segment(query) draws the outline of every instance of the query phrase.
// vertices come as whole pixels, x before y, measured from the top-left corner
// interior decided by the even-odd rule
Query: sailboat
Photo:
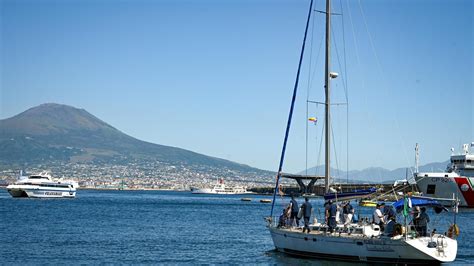
[[[457,253],[457,242],[455,234],[439,234],[434,230],[427,236],[418,236],[414,227],[409,225],[407,221],[411,199],[407,197],[398,202],[395,207],[403,206],[404,223],[397,224],[397,233],[385,234],[378,225],[370,223],[366,220],[345,225],[339,224],[333,232],[325,223],[314,222],[310,227],[310,232],[306,233],[299,227],[280,223],[273,215],[276,194],[280,178],[282,174],[282,168],[292,117],[298,85],[299,78],[304,52],[307,33],[313,6],[313,0],[311,0],[306,25],[299,63],[287,125],[276,181],[270,216],[266,218],[267,222],[267,227],[270,233],[275,247],[278,251],[295,256],[310,257],[338,260],[366,262],[413,263],[430,263],[451,262],[455,260]],[[326,0],[326,16],[325,89],[326,98],[325,103],[325,192],[329,192],[330,166],[330,102],[330,80],[338,75],[330,71],[330,38],[331,6],[330,0]],[[415,200],[415,204],[419,202],[425,207],[440,207],[436,200]],[[458,200],[452,207],[457,210]],[[454,223],[456,218],[456,212],[454,212]]]

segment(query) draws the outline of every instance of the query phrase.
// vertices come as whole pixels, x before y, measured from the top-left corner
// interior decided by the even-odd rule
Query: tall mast
[[[330,0],[326,0],[326,39],[325,62],[325,93],[326,97],[325,102],[325,190],[326,194],[329,190],[330,174],[330,132],[331,128],[330,119],[330,61],[330,16],[331,18],[330,9]]]

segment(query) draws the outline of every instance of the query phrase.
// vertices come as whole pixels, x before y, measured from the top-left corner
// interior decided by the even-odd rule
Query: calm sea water
[[[0,264],[26,263],[31,264],[95,264],[99,263],[122,264],[247,264],[251,263],[266,264],[304,264],[333,265],[333,262],[290,257],[275,251],[270,235],[266,229],[263,217],[269,215],[271,205],[258,202],[265,196],[252,196],[253,202],[241,202],[241,196],[195,195],[185,192],[141,191],[95,191],[79,190],[75,199],[27,199],[11,198],[6,190],[0,189]],[[464,264],[474,264],[474,227],[471,225],[474,217],[474,210],[462,210],[457,217],[461,230],[457,263]],[[314,206],[321,204],[321,200],[312,200]],[[437,219],[432,215],[433,220],[446,218],[447,214]],[[277,214],[283,206],[276,206]],[[368,213],[369,209],[362,211]]]

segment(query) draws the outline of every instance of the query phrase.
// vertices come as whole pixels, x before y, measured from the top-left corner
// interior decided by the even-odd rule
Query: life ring
[[[451,238],[455,238],[455,237],[459,236],[460,232],[460,230],[457,224],[453,224],[449,227],[448,231],[447,236]]]

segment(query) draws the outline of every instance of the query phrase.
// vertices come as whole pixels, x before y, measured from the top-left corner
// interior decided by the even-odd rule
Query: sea
[[[271,204],[260,203],[260,199],[270,199],[270,196],[245,195],[253,201],[241,201],[242,195],[200,195],[187,192],[161,191],[142,191],[78,190],[76,199],[42,199],[12,198],[5,189],[0,189],[0,265],[23,264],[227,264],[296,265],[353,265],[349,263],[291,257],[276,251],[269,233],[266,228],[264,217],[270,214]],[[474,218],[474,210],[461,209],[456,218],[461,232],[458,241],[459,246],[457,259],[454,264],[474,264],[474,227],[472,222]],[[445,213],[438,216],[430,212],[432,222],[452,221],[454,213]],[[289,198],[278,198],[274,213],[279,214],[284,206],[289,202]],[[369,216],[373,209],[363,208],[357,210],[360,217]],[[310,199],[314,207],[322,206],[322,199]],[[316,218],[322,217],[322,212],[315,211]]]

